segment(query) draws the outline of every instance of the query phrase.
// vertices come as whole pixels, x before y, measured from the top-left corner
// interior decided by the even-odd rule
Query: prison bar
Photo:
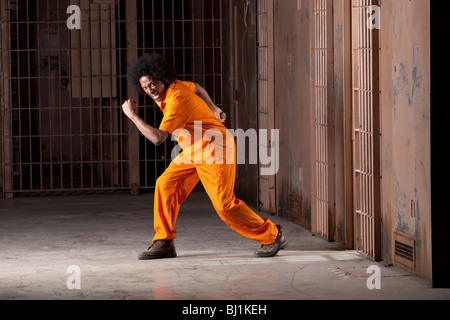
[[[223,15],[222,0],[181,0],[157,1],[127,0],[99,1],[79,0],[67,1],[1,0],[1,23],[2,95],[4,110],[2,121],[3,195],[10,198],[15,194],[50,193],[61,192],[124,191],[134,188],[147,190],[154,188],[158,176],[163,172],[170,162],[171,141],[160,147],[153,146],[131,126],[119,107],[124,100],[135,94],[127,83],[126,72],[130,63],[145,52],[157,52],[165,54],[178,70],[181,79],[197,82],[206,88],[218,106],[222,107],[223,89]],[[152,125],[158,126],[163,115],[149,98],[139,97],[141,116]],[[81,10],[81,30],[67,28],[66,22],[70,15],[66,12],[69,5],[78,5]]]
[[[379,67],[379,33],[368,26],[368,9],[373,5],[378,5],[377,1],[369,0],[352,0],[353,42],[353,114],[354,132],[354,187],[355,232],[356,248],[362,253],[374,259],[379,259],[380,255],[379,231],[380,225],[380,218],[379,185],[380,181],[379,166],[379,133],[379,87],[377,75]]]
[[[334,144],[329,142],[334,137],[333,126],[333,110],[332,103],[333,83],[332,69],[333,57],[333,37],[332,16],[331,12],[332,8],[332,2],[328,0],[314,0],[313,5],[313,13],[314,17],[313,24],[314,36],[312,46],[312,52],[314,68],[313,78],[313,134],[314,138],[313,179],[314,190],[312,208],[315,214],[315,219],[312,224],[314,233],[330,240],[334,239],[334,170],[333,165],[334,149]]]

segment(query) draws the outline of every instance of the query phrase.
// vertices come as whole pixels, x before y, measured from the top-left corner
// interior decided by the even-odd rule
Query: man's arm
[[[227,116],[221,109],[216,106],[205,89],[197,83],[196,82],[195,90],[194,92],[205,102],[217,118],[223,123],[226,121]]]
[[[164,131],[155,128],[146,123],[143,119],[138,116],[137,112],[138,106],[136,102],[129,100],[127,100],[122,106],[123,111],[136,126],[141,133],[149,140],[157,146],[160,145],[166,141],[170,134]]]

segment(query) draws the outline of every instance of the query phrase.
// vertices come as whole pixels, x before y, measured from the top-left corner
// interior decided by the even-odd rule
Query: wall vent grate
[[[394,231],[394,261],[399,264],[406,268],[411,270],[415,270],[415,263],[416,259],[415,252],[415,241],[414,237],[408,234],[398,231]]]

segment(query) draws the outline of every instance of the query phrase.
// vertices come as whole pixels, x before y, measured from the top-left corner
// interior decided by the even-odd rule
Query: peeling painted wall
[[[307,229],[311,229],[311,155],[312,151],[311,138],[311,123],[310,90],[311,86],[310,77],[311,68],[310,37],[310,16],[311,10],[309,1],[286,0],[275,0],[275,28],[275,114],[276,128],[280,129],[280,170],[276,179],[277,191],[278,214],[300,224]]]
[[[400,1],[396,0],[383,0],[381,4],[380,81],[381,89],[381,213],[382,217],[381,236],[382,260],[396,264],[394,252],[395,231],[414,238],[416,259],[414,273],[431,280],[431,242],[430,119],[430,2],[425,0]],[[314,35],[312,0],[274,0],[275,102],[275,127],[280,130],[280,169],[276,177],[277,214],[311,230],[311,221],[315,214],[311,209],[313,190],[313,163],[314,153],[312,83],[313,61],[311,40]],[[351,15],[350,0],[333,0],[333,39],[334,45],[333,76],[334,138],[334,158],[329,160],[334,167],[334,207],[334,240],[345,245],[350,250],[353,245],[352,163],[351,144],[352,117],[351,113],[352,75],[350,19]]]
[[[382,138],[382,186],[382,254],[384,260],[394,261],[393,242],[395,230],[414,237],[416,249],[416,273],[431,280],[431,236],[430,125],[430,6],[429,1],[417,0],[408,1],[384,0],[382,4],[381,43],[381,64]]]
[[[314,139],[314,116],[312,96],[312,75],[314,64],[312,53],[312,39],[314,31],[313,1],[303,0],[275,0],[275,107],[276,127],[280,129],[280,168],[276,182],[278,210],[278,214],[291,220],[310,230],[312,223],[312,198],[314,194],[313,187],[313,163],[315,150]],[[346,209],[352,202],[345,197],[353,192],[345,187],[344,127],[344,110],[346,103],[345,90],[348,90],[347,72],[351,66],[345,64],[344,52],[345,48],[344,34],[345,18],[344,1],[338,0],[334,6],[334,26],[328,31],[333,33],[335,52],[333,64],[334,68],[334,88],[330,87],[334,92],[332,102],[336,119],[335,126],[328,129],[333,131],[334,139],[329,142],[335,144],[334,158],[329,158],[330,166],[336,166],[336,176],[333,180],[335,193],[332,198],[335,201],[329,204],[334,210],[334,220],[332,228],[333,240],[343,244],[348,241],[348,248],[352,248],[352,239],[346,239]]]

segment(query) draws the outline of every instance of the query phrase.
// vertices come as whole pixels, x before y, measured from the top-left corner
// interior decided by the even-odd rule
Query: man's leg
[[[236,199],[234,194],[235,172],[235,164],[215,164],[213,165],[201,165],[197,166],[197,171],[201,181],[213,204],[217,212],[224,222],[235,231],[248,238],[256,241],[264,245],[272,245],[277,239],[279,232],[277,226],[268,219],[264,219],[252,211],[243,201]]]
[[[177,256],[173,240],[176,236],[175,226],[180,206],[186,199],[199,180],[197,173],[194,166],[182,164],[176,165],[173,162],[160,178],[157,180],[155,193],[154,214],[154,226],[156,233],[151,246],[146,251],[142,252],[137,256],[141,260],[145,260],[167,258],[173,258]]]
[[[188,196],[199,181],[198,175],[194,166],[189,164],[176,164],[172,162],[166,170],[158,179],[156,185],[154,203],[154,226],[156,233],[153,242],[160,240],[173,240],[176,236],[175,226],[181,204],[186,200]]]

